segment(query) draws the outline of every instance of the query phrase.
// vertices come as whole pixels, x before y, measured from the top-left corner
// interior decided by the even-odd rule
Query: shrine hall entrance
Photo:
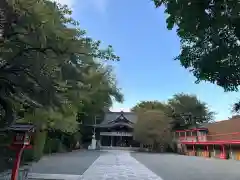
[[[131,136],[111,136],[101,135],[101,141],[100,139],[101,145],[102,146],[107,146],[122,147],[131,147],[133,139],[133,137]]]

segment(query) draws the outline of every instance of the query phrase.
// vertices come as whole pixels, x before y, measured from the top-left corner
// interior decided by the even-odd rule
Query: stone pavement
[[[100,156],[90,165],[84,173],[78,173],[80,174],[72,173],[58,173],[64,171],[50,171],[44,171],[46,172],[40,171],[38,173],[36,171],[29,174],[28,178],[34,180],[51,180],[49,179],[56,180],[163,180],[146,167],[131,156],[130,152],[126,151],[116,150],[111,150],[106,152],[102,152]],[[70,169],[78,169],[78,165],[75,163],[71,165],[68,163]],[[80,157],[73,156],[80,164],[84,164]],[[56,164],[53,166],[61,166],[61,164]],[[63,160],[65,158],[57,157]],[[61,162],[64,164],[64,161]],[[50,166],[47,167],[50,168]]]
[[[240,180],[240,161],[229,160],[211,159],[207,158],[191,156],[185,156],[174,154],[168,154],[146,153],[139,153],[135,152],[130,155],[150,169],[155,173],[165,180]]]
[[[131,152],[115,150],[109,150],[105,151],[95,151],[77,152],[60,154],[55,156],[50,156],[45,158],[33,165],[31,173],[29,175],[29,179],[40,180],[99,180],[112,180],[116,179],[127,180],[152,180],[150,179],[159,180],[212,180],[240,180],[240,161],[209,159],[205,159],[200,157],[182,156],[174,154],[159,154]]]
[[[142,164],[135,159],[136,158],[131,157],[130,152],[118,151],[109,151],[109,153],[104,154],[99,157],[84,173],[81,179],[84,180],[163,180],[155,174]]]

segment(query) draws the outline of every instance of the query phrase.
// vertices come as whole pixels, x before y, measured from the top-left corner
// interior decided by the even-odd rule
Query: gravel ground
[[[240,161],[226,160],[210,159],[206,159],[201,157],[197,157],[183,156],[172,154],[158,154],[136,153],[130,154],[136,159],[147,167],[159,176],[164,180],[240,180]]]
[[[32,168],[31,173],[52,174],[65,174],[78,175],[82,175],[88,168],[103,152],[97,151],[74,151],[76,152],[58,154],[51,156],[47,156],[41,159],[38,163],[34,164],[33,164]]]

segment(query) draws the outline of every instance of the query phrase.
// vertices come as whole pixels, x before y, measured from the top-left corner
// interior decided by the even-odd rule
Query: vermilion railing
[[[232,132],[234,133],[229,133],[219,134],[209,135],[193,136],[189,136],[185,135],[185,136],[176,137],[176,139],[178,139],[183,143],[216,143],[233,143],[240,144],[240,132]]]

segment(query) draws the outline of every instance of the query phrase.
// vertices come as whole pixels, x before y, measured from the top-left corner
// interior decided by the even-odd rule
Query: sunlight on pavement
[[[162,179],[142,164],[132,157],[131,156],[129,152],[125,151],[108,151],[110,152],[101,156],[87,169],[83,175],[82,179],[85,180],[93,180],[97,179],[106,180],[162,180]]]

